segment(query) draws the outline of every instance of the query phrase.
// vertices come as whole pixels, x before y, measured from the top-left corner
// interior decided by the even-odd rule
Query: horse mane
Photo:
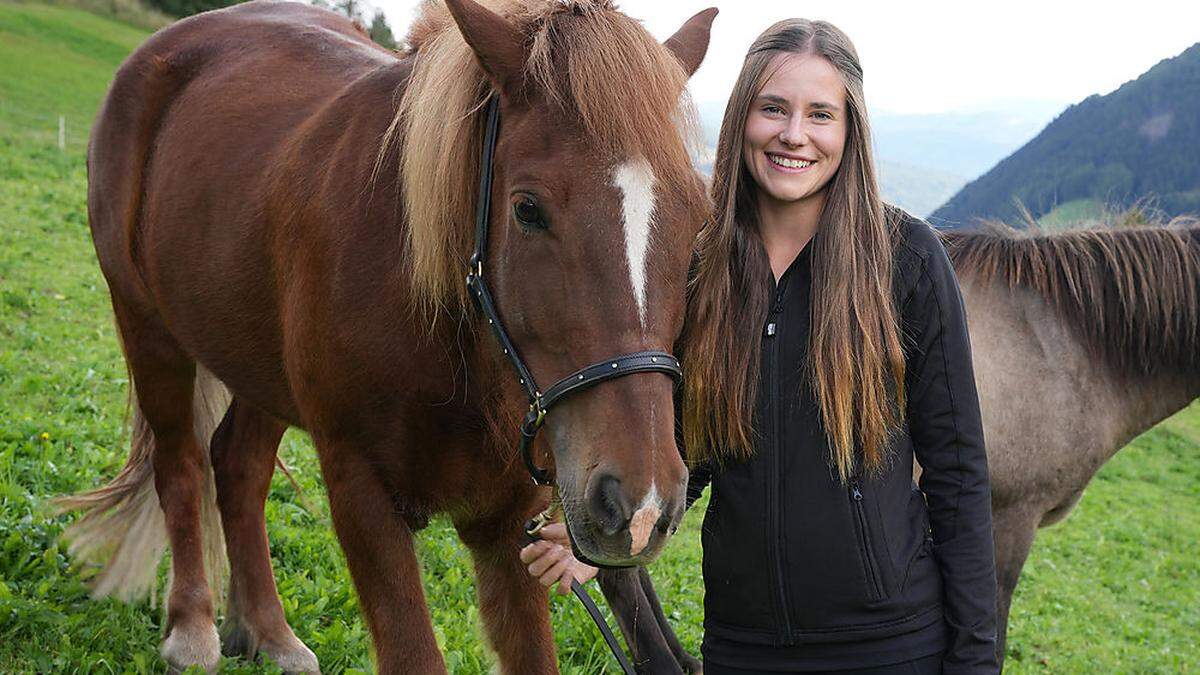
[[[653,166],[659,185],[680,195],[697,189],[688,153],[695,132],[694,113],[685,92],[687,76],[678,60],[633,19],[617,11],[610,0],[485,0],[484,4],[504,17],[524,35],[529,49],[524,81],[603,152],[612,158],[642,156]],[[384,143],[401,142],[400,165],[411,283],[426,311],[469,306],[463,279],[472,247],[485,107],[493,87],[441,0],[426,0],[406,39],[408,56],[414,58],[412,74]]]
[[[1021,231],[995,222],[978,231],[943,231],[941,236],[958,274],[982,284],[1003,283],[1010,289],[1025,288],[1039,294],[1082,338],[1088,349],[1117,373],[1127,377],[1200,373],[1200,224],[1189,218],[1179,218],[1166,225],[1104,229],[1095,227],[1051,233]]]

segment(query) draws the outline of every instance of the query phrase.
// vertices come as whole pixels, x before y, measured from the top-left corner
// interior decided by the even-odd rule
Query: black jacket
[[[757,444],[749,461],[692,467],[688,506],[711,480],[713,488],[702,531],[705,590],[705,635],[702,649],[706,662],[766,670],[834,669],[883,665],[945,651],[945,673],[996,673],[996,595],[990,500],[984,442],[963,304],[953,269],[937,236],[925,222],[902,213],[894,269],[894,294],[900,312],[906,361],[907,423],[891,441],[889,466],[880,477],[856,477],[848,486],[840,482],[832,465],[815,398],[805,372],[811,312],[835,311],[839,308],[810,307],[810,248],[806,247],[772,289],[772,305],[763,330],[760,386],[754,417]],[[914,454],[924,469],[919,488],[911,479]]]

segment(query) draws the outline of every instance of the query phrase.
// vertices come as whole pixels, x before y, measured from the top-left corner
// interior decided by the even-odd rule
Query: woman
[[[774,24],[753,43],[725,112],[713,175],[714,214],[700,235],[682,349],[686,376],[681,424],[691,471],[689,504],[711,480],[713,491],[703,525],[705,600],[703,655],[707,674],[762,672],[995,673],[995,587],[989,490],[980,416],[961,295],[945,251],[929,225],[881,202],[875,174],[859,62],[849,38],[829,23],[792,19]],[[521,553],[531,573],[564,592],[571,576],[588,579],[595,571],[573,560],[564,540],[533,543]],[[914,456],[924,469],[919,489],[911,480]],[[546,536],[563,537],[560,525]]]

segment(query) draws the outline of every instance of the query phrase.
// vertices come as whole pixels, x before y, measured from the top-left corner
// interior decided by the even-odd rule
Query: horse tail
[[[124,467],[110,483],[95,489],[55,500],[59,513],[81,510],[82,514],[62,535],[69,541],[68,552],[74,559],[96,569],[91,579],[93,598],[112,596],[125,601],[132,601],[149,595],[153,604],[157,599],[157,570],[167,546],[167,532],[154,481],[154,436],[138,405],[131,379],[129,405],[131,411],[131,449]],[[210,451],[211,438],[230,401],[229,392],[219,380],[205,369],[197,367],[193,401],[194,430],[203,449],[205,482],[202,490],[201,519],[205,568],[218,605],[222,599],[225,564],[225,551]]]

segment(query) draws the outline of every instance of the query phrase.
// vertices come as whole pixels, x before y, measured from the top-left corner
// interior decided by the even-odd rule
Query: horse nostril
[[[670,536],[674,534],[678,528],[678,524],[674,522],[671,517],[664,513],[657,522],[655,528],[660,534],[664,534]]]
[[[631,509],[620,488],[620,480],[613,475],[604,475],[597,479],[593,490],[588,500],[589,510],[594,521],[605,535],[611,536],[627,527],[631,516]]]

